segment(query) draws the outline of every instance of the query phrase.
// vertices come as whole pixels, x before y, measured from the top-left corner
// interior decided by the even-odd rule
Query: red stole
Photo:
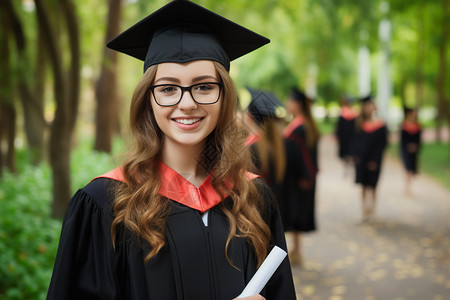
[[[421,128],[420,124],[416,122],[404,121],[402,125],[402,129],[409,133],[409,134],[413,135],[418,133],[421,129]]]
[[[294,118],[285,128],[283,131],[283,136],[286,138],[290,136],[295,129],[303,124],[304,120],[302,116],[297,116],[299,117]]]
[[[368,121],[363,123],[362,126],[362,130],[368,133],[374,132],[375,131],[385,126],[385,125],[384,121],[380,120],[377,120],[373,121]]]
[[[161,162],[159,167],[159,171],[161,178],[161,186],[159,190],[160,195],[167,198],[199,211],[203,213],[218,204],[223,200],[213,187],[211,181],[212,175],[210,174],[198,188],[174,170],[165,164]],[[122,172],[122,168],[119,167],[96,178],[108,178],[124,182],[126,182]],[[246,172],[246,177],[248,180],[252,180],[260,176],[250,172]],[[231,181],[226,181],[225,186],[231,189],[233,185]],[[225,199],[228,195],[227,193],[224,197]]]
[[[244,143],[245,143],[246,146],[249,146],[254,144],[257,143],[260,137],[260,135],[256,133],[255,133],[253,134],[252,134],[248,136],[247,137]]]
[[[341,108],[341,117],[349,121],[354,119],[356,118],[356,114],[355,113],[351,108],[345,106]]]

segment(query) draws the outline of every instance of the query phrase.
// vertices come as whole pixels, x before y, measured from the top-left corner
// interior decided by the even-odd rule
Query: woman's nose
[[[188,91],[184,91],[182,95],[182,97],[178,105],[178,108],[184,110],[192,110],[197,108],[197,104],[192,97],[191,93]]]

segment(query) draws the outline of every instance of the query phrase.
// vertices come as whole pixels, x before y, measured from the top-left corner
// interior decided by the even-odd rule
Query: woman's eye
[[[160,93],[166,93],[168,94],[177,92],[176,91],[176,87],[170,86],[163,86],[165,87],[161,87],[159,90]]]
[[[202,85],[198,85],[195,87],[195,91],[196,90],[200,92],[207,92],[211,90],[212,89],[211,85],[207,84],[200,84]]]

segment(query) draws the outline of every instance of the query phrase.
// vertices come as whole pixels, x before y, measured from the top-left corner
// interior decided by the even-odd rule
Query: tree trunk
[[[446,66],[447,62],[446,55],[447,50],[448,28],[448,17],[449,11],[448,13],[449,0],[442,0],[442,27],[440,44],[439,49],[439,66],[437,84],[438,105],[437,105],[440,117],[446,121],[448,128],[450,128],[450,113],[449,106],[448,102],[446,98],[445,88],[446,76]]]
[[[44,132],[46,128],[46,123],[44,118],[43,97],[36,97],[36,94],[28,77],[29,73],[24,70],[19,69],[18,76],[18,89],[24,113],[24,126],[29,148],[32,154],[32,163],[37,164],[42,160],[42,156],[44,145]],[[22,25],[18,16],[12,4],[11,0],[4,0],[1,4],[2,9],[5,11],[15,42],[18,55],[18,65],[23,67],[29,65],[27,62],[27,58],[25,52],[26,46],[25,37]],[[43,63],[42,55],[38,55],[38,69],[41,73],[45,70]],[[37,76],[37,81],[45,76]]]
[[[111,151],[112,140],[117,127],[118,119],[118,103],[116,78],[117,52],[105,47],[104,49],[102,66],[100,75],[96,85],[96,98],[97,102],[96,119],[96,125],[95,150],[110,153]],[[122,0],[109,0],[109,7],[107,29],[105,40],[109,41],[119,33],[119,28],[122,4]]]
[[[6,19],[7,14],[2,8],[0,11],[0,26],[4,29],[0,34],[0,176],[4,167],[6,167],[12,172],[16,172],[15,155],[15,149],[14,145],[16,132],[16,112],[13,100],[13,90],[11,87],[11,67],[9,52],[10,54],[9,35],[10,27]]]
[[[51,128],[49,146],[49,152],[50,164],[52,169],[53,189],[52,216],[62,218],[64,214],[71,196],[70,177],[70,161],[71,139],[78,111],[79,88],[80,82],[80,52],[78,26],[73,6],[70,0],[60,1],[60,11],[58,12],[66,22],[67,28],[70,51],[70,64],[68,72],[66,74],[63,68],[61,53],[64,51],[58,47],[56,35],[53,31],[53,27],[50,25],[48,15],[44,8],[41,0],[35,0],[38,21],[42,29],[42,36],[43,40],[47,45],[49,58],[54,76],[54,91],[56,106],[54,119]]]
[[[424,32],[425,32],[424,27],[424,8],[425,10],[424,0],[419,1],[417,17],[418,25],[417,33],[418,32],[417,52],[416,71],[416,106],[422,106],[423,102],[424,73],[423,69],[425,53],[425,46],[424,39],[425,41]]]

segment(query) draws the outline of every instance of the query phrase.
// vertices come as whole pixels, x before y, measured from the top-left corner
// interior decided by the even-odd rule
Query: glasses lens
[[[181,97],[182,92],[180,87],[173,85],[162,85],[160,86],[156,86],[153,91],[156,101],[161,105],[174,105],[178,102]]]
[[[194,97],[195,101],[201,104],[209,104],[213,103],[217,101],[220,95],[220,87],[218,83],[202,83],[200,84],[194,85],[192,88],[192,96]]]
[[[159,105],[166,106],[176,105],[181,99],[184,90],[189,89],[189,87],[185,88],[175,85],[166,84],[164,85],[158,85],[153,87],[153,93],[156,101]],[[219,99],[220,93],[220,83],[201,83],[191,86],[190,92],[192,96],[197,103],[202,104],[210,104],[215,103]]]

